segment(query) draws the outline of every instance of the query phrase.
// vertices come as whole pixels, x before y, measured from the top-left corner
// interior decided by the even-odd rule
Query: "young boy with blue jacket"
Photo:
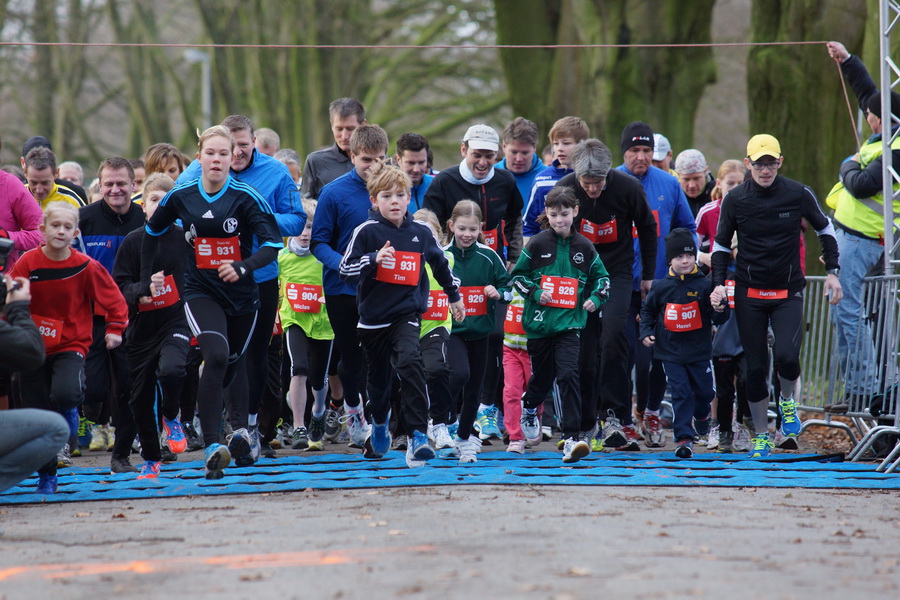
[[[662,361],[668,385],[671,392],[674,416],[675,455],[680,458],[691,458],[694,434],[704,437],[709,433],[711,402],[715,394],[712,363],[712,323],[721,324],[727,319],[727,312],[715,312],[709,300],[713,284],[697,269],[696,258],[697,246],[692,232],[685,228],[675,228],[665,238],[666,258],[670,268],[667,277],[655,280],[641,310],[640,337],[644,345],[654,349],[654,356]]]
[[[389,420],[391,383],[396,373],[400,378],[404,392],[402,409],[409,439],[405,462],[411,467],[420,466],[435,456],[427,437],[428,404],[424,368],[420,347],[420,317],[427,307],[430,281],[424,275],[423,261],[430,265],[435,278],[448,296],[452,316],[460,322],[465,316],[457,280],[451,271],[447,259],[428,226],[413,220],[408,213],[410,182],[408,176],[396,167],[376,165],[371,170],[367,185],[373,207],[367,220],[355,229],[340,265],[340,275],[343,280],[356,285],[359,313],[359,334],[367,365],[367,408],[372,416],[373,428],[364,445],[366,458],[382,457],[390,448]]]

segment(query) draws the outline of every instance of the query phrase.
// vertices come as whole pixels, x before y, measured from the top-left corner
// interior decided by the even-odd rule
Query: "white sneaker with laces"
[[[473,463],[477,462],[477,454],[480,452],[482,445],[480,438],[474,432],[468,437],[470,438],[464,440],[457,438],[457,446],[459,450],[459,464]]]
[[[734,438],[733,447],[735,451],[742,452],[749,452],[753,447],[753,442],[749,429],[742,424],[734,423],[733,426]]]
[[[453,439],[450,435],[446,424],[441,423],[432,426],[433,441],[435,450],[450,449],[455,448],[455,444]]]
[[[718,448],[719,434],[719,425],[714,425],[716,426],[711,427],[707,438],[706,449],[712,450]]]
[[[370,434],[370,427],[366,420],[361,406],[356,410],[350,409],[346,415],[342,418],[347,424],[347,428],[351,443],[356,446],[362,448],[366,440]]]
[[[520,454],[524,454],[526,445],[524,440],[510,440],[509,444],[505,452]]]
[[[591,449],[588,443],[582,440],[576,440],[572,438],[568,438],[564,442],[562,462],[567,463],[573,463],[577,462],[582,458],[590,453]]]

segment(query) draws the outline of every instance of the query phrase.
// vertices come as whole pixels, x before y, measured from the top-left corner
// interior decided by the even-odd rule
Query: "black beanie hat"
[[[881,119],[881,94],[877,92],[869,96],[869,97],[865,102],[865,108],[871,113]],[[895,92],[891,92],[891,105],[892,113],[896,116],[900,116],[900,95]]]
[[[671,263],[672,259],[682,254],[689,253],[696,256],[697,248],[693,234],[688,228],[677,228],[672,230],[665,238],[666,258],[667,265]]]
[[[621,149],[623,153],[633,146],[647,146],[654,149],[654,133],[648,124],[639,121],[628,124],[623,130],[621,144]]]
[[[37,147],[46,147],[52,151],[52,146],[49,140],[43,136],[32,136],[23,145],[21,157],[26,157],[29,151]]]

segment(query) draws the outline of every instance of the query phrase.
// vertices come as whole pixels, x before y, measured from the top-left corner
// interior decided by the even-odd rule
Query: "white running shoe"
[[[465,440],[457,438],[456,442],[459,450],[459,464],[473,463],[477,462],[477,454],[480,452],[482,445],[480,438],[473,431],[469,438]]]

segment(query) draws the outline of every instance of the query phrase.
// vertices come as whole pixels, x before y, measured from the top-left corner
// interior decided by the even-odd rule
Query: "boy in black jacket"
[[[157,381],[162,393],[161,419],[169,450],[176,454],[186,451],[187,442],[178,414],[191,336],[186,319],[181,294],[184,289],[184,275],[193,257],[181,227],[173,227],[160,237],[161,243],[152,264],[150,290],[141,282],[141,244],[146,233],[142,227],[127,235],[115,259],[112,274],[129,307],[129,325],[125,332],[127,357],[131,384],[129,404],[136,424],[144,461],[138,479],[158,477],[162,457],[155,410]],[[143,188],[143,207],[148,221],[173,184],[170,178],[163,174],[153,174],[147,179]]]
[[[436,278],[447,294],[454,319],[463,321],[464,308],[459,291],[459,281],[451,272],[447,259],[427,226],[412,220],[407,211],[411,184],[408,176],[396,167],[377,165],[371,168],[367,186],[373,206],[368,219],[355,229],[340,265],[340,277],[350,283],[356,283],[360,319],[358,326],[367,366],[368,407],[374,426],[365,444],[364,454],[368,458],[382,457],[390,448],[389,418],[391,385],[395,372],[400,378],[404,389],[403,414],[409,440],[406,456],[408,466],[415,467],[434,457],[427,435],[428,404],[424,368],[420,350],[420,315],[427,310],[429,283],[421,261],[428,261]]]
[[[667,278],[655,280],[641,310],[640,337],[645,346],[654,346],[654,353],[663,363],[674,410],[674,433],[676,444],[676,457],[691,458],[694,435],[706,436],[709,432],[711,403],[715,393],[711,357],[712,349],[711,326],[725,321],[727,313],[714,311],[709,299],[713,284],[696,267],[696,242],[692,233],[684,228],[675,228],[666,237],[666,255],[670,268]]]

